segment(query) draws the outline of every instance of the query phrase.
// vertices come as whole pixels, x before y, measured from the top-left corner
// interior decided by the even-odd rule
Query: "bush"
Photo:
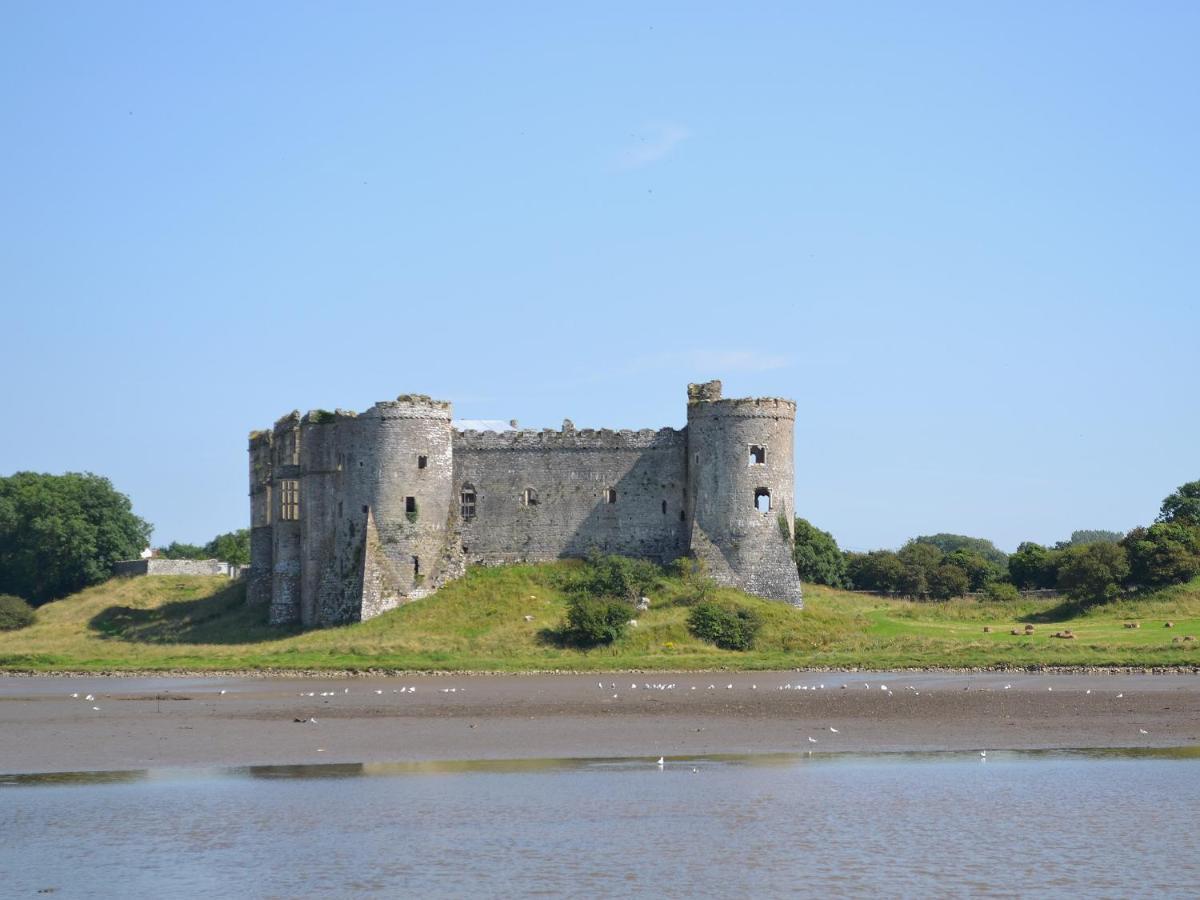
[[[683,588],[677,602],[687,606],[711,600],[718,585],[708,574],[707,564],[702,560],[689,557],[679,557],[672,565],[674,572],[681,582]]]
[[[34,622],[36,615],[33,607],[20,597],[0,593],[0,631],[15,630],[29,626]]]
[[[1119,544],[1095,543],[1088,545],[1077,545],[1063,551],[1058,576],[1058,585],[1074,602],[1085,605],[1103,603],[1114,599],[1120,594],[1120,585],[1131,574],[1126,548]]]
[[[1010,582],[989,582],[983,589],[983,599],[989,602],[1012,602],[1020,599],[1020,594],[1017,588]]]
[[[564,587],[568,593],[588,597],[605,597],[634,601],[649,592],[661,577],[661,570],[653,562],[614,555],[591,553],[582,568],[570,574]]]
[[[747,650],[751,648],[762,624],[761,618],[757,612],[745,607],[723,605],[711,602],[703,602],[694,607],[688,617],[688,627],[695,636],[708,641],[724,649],[735,650]]]
[[[583,596],[573,598],[568,605],[566,625],[566,636],[574,643],[585,646],[591,646],[603,643],[610,643],[621,637],[627,624],[631,617],[631,610],[627,603],[616,600]]]
[[[960,568],[951,564],[942,564],[928,574],[928,588],[929,596],[936,600],[947,600],[964,595],[970,586],[968,575]]]

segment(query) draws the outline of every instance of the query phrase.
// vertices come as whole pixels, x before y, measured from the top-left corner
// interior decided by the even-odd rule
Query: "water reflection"
[[[173,780],[224,779],[303,780],[470,774],[477,773],[528,774],[590,770],[642,770],[654,761],[649,757],[608,758],[564,758],[405,761],[388,763],[336,763],[96,771],[0,775],[0,786],[100,785]],[[976,751],[913,751],[878,753],[811,752],[761,754],[717,754],[665,757],[665,769],[690,767],[708,769],[716,767],[763,768],[809,765],[914,764],[939,764],[980,760]],[[987,751],[988,761],[1011,762],[1061,759],[1200,760],[1200,746],[1160,748],[1107,748]]]

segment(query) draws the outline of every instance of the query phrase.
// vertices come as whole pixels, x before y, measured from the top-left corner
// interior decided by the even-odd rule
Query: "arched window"
[[[604,502],[607,504],[615,504],[617,501],[617,494],[616,489],[610,488],[605,490],[604,495]]]
[[[522,494],[521,502],[523,506],[529,507],[538,505],[538,496],[536,490],[532,488],[525,488]]]
[[[464,520],[470,520],[476,517],[476,505],[477,501],[475,487],[469,483],[467,483],[462,486],[460,494],[460,506],[461,518]]]
[[[749,449],[749,465],[765,465],[766,447],[755,445],[751,445]]]
[[[755,488],[754,495],[754,506],[757,511],[764,513],[769,512],[771,507],[770,491],[764,487]]]

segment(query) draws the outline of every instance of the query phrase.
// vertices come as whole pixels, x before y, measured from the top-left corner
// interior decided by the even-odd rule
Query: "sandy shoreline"
[[[1200,676],[1180,674],[758,672],[564,675],[425,675],[289,678],[230,676],[34,677],[0,676],[0,774],[184,767],[567,757],[679,756],[730,753],[1155,747],[1200,746]]]

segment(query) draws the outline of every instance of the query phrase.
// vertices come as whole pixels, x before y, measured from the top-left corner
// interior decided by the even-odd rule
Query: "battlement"
[[[432,419],[449,421],[452,416],[452,404],[447,401],[434,400],[425,395],[401,395],[394,401],[379,401],[361,416],[385,419]]]
[[[758,398],[722,399],[689,403],[688,414],[690,419],[697,418],[794,418],[797,409],[795,401],[776,397]]]
[[[455,432],[455,449],[489,451],[598,450],[636,450],[680,446],[686,440],[686,432],[670,428],[630,430],[596,429],[577,429],[568,424],[561,430],[545,429],[540,431],[531,429],[501,432],[468,430]]]

